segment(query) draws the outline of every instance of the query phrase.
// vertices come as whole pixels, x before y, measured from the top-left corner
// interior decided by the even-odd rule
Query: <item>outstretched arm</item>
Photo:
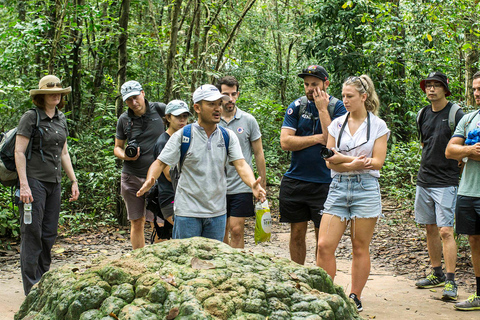
[[[143,196],[144,194],[150,190],[155,183],[155,182],[161,174],[164,169],[164,168],[168,165],[157,159],[152,164],[149,168],[145,182],[136,194],[138,198],[139,197]]]
[[[266,192],[264,188],[260,185],[261,177],[255,179],[253,172],[250,167],[244,159],[241,159],[233,161],[233,165],[234,165],[237,172],[241,178],[243,182],[251,188],[253,193],[255,197],[263,203],[266,199]]]

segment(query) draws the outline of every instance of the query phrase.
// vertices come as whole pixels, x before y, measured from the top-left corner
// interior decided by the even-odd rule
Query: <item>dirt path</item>
[[[480,319],[480,312],[462,312],[453,310],[453,304],[440,301],[441,290],[424,290],[414,289],[415,274],[409,274],[409,278],[400,274],[405,272],[403,266],[395,262],[399,254],[393,255],[389,264],[388,258],[381,259],[380,254],[381,250],[392,250],[385,247],[382,234],[386,228],[381,222],[377,230],[377,238],[372,245],[372,271],[362,297],[364,310],[361,314],[364,318],[384,320],[397,319],[433,319],[437,320],[448,319],[458,319],[467,320]],[[65,264],[73,264],[84,267],[99,259],[116,257],[131,250],[125,231],[100,230],[102,232],[84,234],[73,237],[59,239],[53,250],[54,258],[52,269]],[[24,297],[19,270],[18,253],[9,252],[10,258],[3,257],[0,261],[0,320],[11,320],[23,301]],[[246,250],[265,252],[284,257],[289,258],[288,245],[289,237],[288,226],[280,225],[275,220],[273,226],[276,231],[272,236],[272,242],[255,246],[253,239],[253,220],[247,225]],[[335,282],[343,286],[346,292],[349,293],[350,282],[349,239],[345,236],[339,247],[338,272]],[[307,235],[307,258],[306,265],[315,266],[314,256],[315,238],[313,228],[310,228]],[[471,291],[472,287],[460,285],[460,299],[466,299]],[[392,263],[398,265],[397,271],[391,268]],[[411,270],[417,266],[410,265]]]

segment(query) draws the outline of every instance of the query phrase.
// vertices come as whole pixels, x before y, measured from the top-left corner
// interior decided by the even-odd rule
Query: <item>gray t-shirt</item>
[[[174,208],[175,215],[186,217],[205,218],[220,216],[226,213],[226,181],[225,164],[243,158],[238,139],[232,131],[227,129],[230,137],[228,157],[222,133],[218,128],[208,137],[203,128],[196,123],[192,125],[190,146],[183,163],[180,177],[175,195]],[[183,136],[183,128],[174,133],[168,141],[158,158],[161,161],[172,167],[179,163],[181,143]]]
[[[155,159],[153,152],[153,148],[158,138],[164,131],[164,124],[162,119],[155,107],[155,103],[150,103],[145,99],[146,106],[147,106],[145,114],[139,117],[134,114],[130,108],[119,117],[116,129],[116,138],[120,140],[125,140],[129,139],[128,134],[129,127],[128,123],[130,118],[133,123],[131,130],[131,139],[137,141],[140,147],[140,157],[134,161],[124,161],[122,172],[130,174],[142,178],[146,178],[147,173],[150,166]]]
[[[468,159],[463,170],[463,171],[459,186],[458,195],[480,198],[480,161],[476,161],[471,159]],[[480,115],[479,110],[471,113],[466,114],[460,121],[457,126],[455,131],[453,137],[458,137],[466,139],[468,134],[471,130],[480,128]]]
[[[240,145],[244,158],[248,164],[252,167],[252,158],[253,150],[251,142],[255,141],[261,138],[261,133],[256,119],[250,114],[241,110],[237,106],[235,116],[227,123],[222,117],[220,124],[224,127],[230,129],[235,133],[239,140]],[[234,166],[227,164],[227,194],[251,193],[253,191],[240,178]]]

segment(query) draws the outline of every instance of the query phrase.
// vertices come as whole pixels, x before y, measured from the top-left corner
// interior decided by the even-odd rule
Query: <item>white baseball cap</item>
[[[203,100],[208,101],[215,101],[219,99],[227,100],[231,99],[228,96],[224,95],[222,95],[218,89],[213,85],[209,84],[205,84],[197,88],[193,94],[193,102],[196,103]]]

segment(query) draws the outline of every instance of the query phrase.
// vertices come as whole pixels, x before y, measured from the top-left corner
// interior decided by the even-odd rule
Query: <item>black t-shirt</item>
[[[164,207],[170,204],[174,199],[175,193],[172,185],[170,181],[169,182],[162,171],[160,176],[157,181],[158,185],[158,199],[160,207]],[[161,152],[165,146],[170,137],[170,136],[167,132],[163,132],[157,140],[154,146],[154,151],[155,160]]]
[[[145,98],[145,103],[147,107],[145,114],[139,117],[134,114],[130,108],[119,117],[116,130],[116,138],[120,140],[125,140],[129,139],[127,131],[129,127],[128,123],[131,118],[133,123],[131,130],[131,139],[137,141],[140,147],[140,157],[134,161],[123,161],[123,172],[142,178],[146,178],[147,173],[150,166],[155,159],[153,153],[153,147],[155,142],[162,133],[164,133],[164,123],[155,106],[155,103],[149,103]]]
[[[446,147],[449,141],[452,136],[452,132],[449,126],[448,121],[449,112],[452,106],[452,102],[448,102],[445,108],[437,112],[432,111],[431,106],[426,107],[419,120],[421,133],[423,138],[424,147],[423,148],[420,169],[417,176],[417,185],[423,187],[440,187],[457,186],[459,182],[459,176],[460,170],[458,166],[458,161],[450,159],[446,159],[445,154]],[[455,121],[456,125],[465,113],[461,109],[456,114]]]

